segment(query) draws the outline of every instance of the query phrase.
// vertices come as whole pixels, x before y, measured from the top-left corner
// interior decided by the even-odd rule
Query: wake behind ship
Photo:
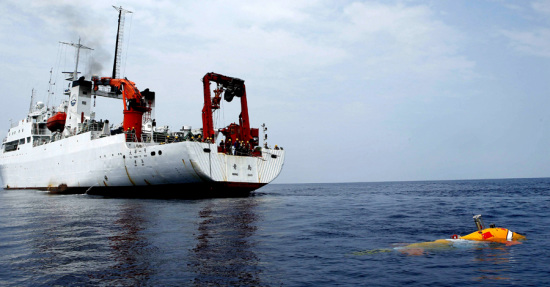
[[[118,77],[116,51],[112,77],[78,78],[78,55],[81,48],[88,48],[79,44],[70,44],[78,50],[75,71],[67,77],[71,87],[65,91],[66,98],[56,107],[49,107],[40,102],[32,104],[27,117],[12,125],[3,141],[0,159],[0,173],[5,189],[36,189],[56,192],[102,194],[124,194],[130,196],[208,197],[217,196],[243,196],[275,179],[281,171],[284,163],[285,151],[278,147],[270,148],[266,143],[260,146],[260,129],[250,127],[246,90],[243,80],[214,73],[208,73],[203,77],[204,101],[202,112],[202,128],[196,129],[186,126],[177,131],[171,131],[166,127],[157,127],[154,115],[156,94],[148,89],[140,91],[134,82]],[[114,126],[107,120],[96,120],[93,105],[96,96],[120,99],[123,103],[123,123]],[[230,102],[235,98],[240,98],[241,111],[237,122],[222,128],[216,128],[213,123],[213,114],[220,111],[222,100]],[[217,83],[213,91],[210,86],[211,82]],[[267,130],[263,124],[262,131]]]

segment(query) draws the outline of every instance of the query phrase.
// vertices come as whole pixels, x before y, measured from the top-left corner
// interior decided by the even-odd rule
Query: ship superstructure
[[[163,196],[229,196],[244,195],[270,182],[278,176],[284,163],[285,151],[278,147],[269,149],[266,142],[260,147],[259,128],[250,128],[245,84],[243,80],[214,73],[208,73],[203,77],[204,101],[202,112],[203,128],[196,129],[186,126],[177,131],[171,131],[165,127],[157,127],[154,117],[156,94],[148,89],[140,91],[135,83],[125,78],[117,78],[117,67],[113,68],[113,77],[78,77],[78,55],[75,71],[67,77],[71,86],[65,93],[68,97],[56,107],[49,107],[41,102],[33,104],[26,118],[12,124],[2,144],[2,152],[0,156],[0,173],[5,189],[37,189],[55,192],[82,192],[106,194],[123,192],[128,195]],[[114,125],[107,120],[96,120],[92,101],[98,96],[119,99],[123,102],[123,123]],[[230,102],[235,98],[240,98],[241,110],[238,121],[222,128],[213,127],[212,113],[220,109],[221,100]],[[82,45],[72,44],[76,49],[89,48]],[[214,97],[210,86],[211,82],[215,83]]]

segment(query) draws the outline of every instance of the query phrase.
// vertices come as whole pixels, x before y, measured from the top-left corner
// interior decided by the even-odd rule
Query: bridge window
[[[7,152],[18,150],[17,149],[19,141],[17,140],[9,142],[8,142],[4,144],[4,151]]]

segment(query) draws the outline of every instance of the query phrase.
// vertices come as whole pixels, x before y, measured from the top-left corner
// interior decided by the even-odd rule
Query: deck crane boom
[[[97,91],[99,86],[110,86],[112,91],[114,90],[117,93],[122,94],[124,108],[123,113],[124,113],[123,128],[126,131],[130,130],[135,131],[136,138],[139,142],[141,139],[142,124],[143,114],[152,110],[147,104],[143,96],[135,85],[135,83],[127,79],[115,79],[108,77],[103,77],[100,79],[96,77],[92,79],[94,86],[94,91]]]
[[[115,49],[115,56],[113,66],[112,78],[120,78],[120,69],[121,63],[122,49],[124,30],[125,14],[128,13],[133,13],[133,12],[122,8],[122,6],[118,7],[114,6],[112,7],[119,12],[118,25],[116,40]]]

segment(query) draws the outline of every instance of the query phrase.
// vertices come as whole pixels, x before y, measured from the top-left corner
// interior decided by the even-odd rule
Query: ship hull
[[[166,144],[127,142],[123,134],[93,139],[90,132],[37,146],[29,144],[23,145],[16,151],[3,153],[0,159],[0,173],[5,189],[36,189],[59,193],[88,193],[92,194],[158,197],[205,197],[246,196],[252,191],[270,182],[278,176],[284,163],[284,151],[265,149],[261,157],[239,156],[218,153],[215,144],[187,141]]]

